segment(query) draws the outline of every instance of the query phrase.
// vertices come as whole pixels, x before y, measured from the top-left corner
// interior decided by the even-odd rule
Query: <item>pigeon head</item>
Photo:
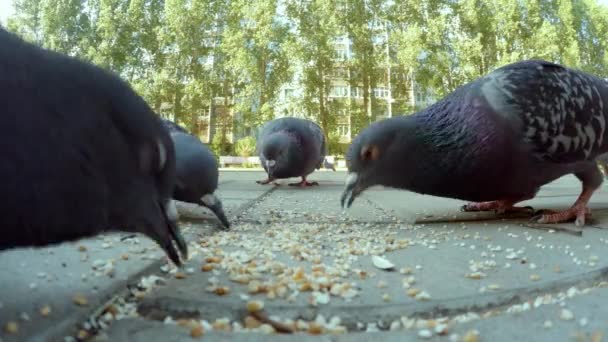
[[[277,132],[267,137],[267,138],[264,144],[262,152],[265,159],[265,167],[270,177],[278,173],[280,174],[289,164],[289,160],[291,157],[289,152],[293,147],[293,138],[288,134],[284,132]]]
[[[377,185],[392,187],[401,187],[408,177],[408,167],[415,158],[411,153],[417,150],[418,143],[415,138],[416,127],[408,117],[396,117],[371,124],[363,130],[352,142],[346,156],[348,172],[343,193],[341,197],[341,207],[350,207],[356,198],[367,188]]]
[[[156,146],[150,144],[144,145],[140,152],[139,165],[142,172],[147,175],[153,175],[155,194],[154,192],[152,198],[138,198],[140,192],[136,190],[130,195],[139,200],[136,211],[137,215],[130,213],[133,217],[130,226],[127,230],[142,233],[158,243],[172,261],[178,266],[182,266],[181,256],[184,261],[188,259],[188,248],[178,226],[178,213],[171,195],[175,179],[175,152],[174,145],[167,134],[163,131],[162,139],[158,140]],[[146,186],[139,182],[134,186]]]

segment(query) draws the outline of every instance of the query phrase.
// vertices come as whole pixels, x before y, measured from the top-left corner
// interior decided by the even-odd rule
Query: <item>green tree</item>
[[[289,0],[286,7],[288,16],[293,23],[293,29],[297,37],[293,49],[293,54],[296,58],[302,71],[301,85],[304,89],[303,106],[309,116],[315,118],[326,134],[330,131],[330,127],[335,119],[330,113],[328,106],[328,97],[330,89],[330,82],[329,77],[332,72],[336,60],[334,43],[342,34],[335,2],[320,0],[303,1],[299,0]]]
[[[277,0],[261,0],[257,1],[241,0],[232,0],[230,7],[229,19],[222,37],[222,51],[224,56],[230,56],[226,61],[225,68],[232,71],[231,76],[239,92],[240,99],[235,108],[242,113],[242,123],[247,131],[251,134],[251,129],[274,117],[273,104],[277,96],[279,88],[290,78],[289,58],[284,45],[289,39],[289,27],[277,17],[278,4]]]
[[[41,18],[42,14],[41,7],[43,0],[14,0],[13,3],[14,12],[13,16],[9,17],[7,23],[7,28],[13,32],[18,34],[25,39],[42,46],[43,40]]]

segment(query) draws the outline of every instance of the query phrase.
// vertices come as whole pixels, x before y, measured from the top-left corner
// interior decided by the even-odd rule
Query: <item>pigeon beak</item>
[[[183,260],[187,260],[188,256],[188,250],[186,242],[181,233],[177,224],[178,213],[173,200],[170,200],[166,203],[164,215],[165,223],[169,233],[168,239],[164,238],[160,238],[154,239],[158,242],[165,252],[176,266],[181,267],[182,263],[178,254],[173,244],[174,240],[178,248]]]
[[[275,164],[276,166],[276,161],[274,160],[266,160],[266,166],[267,172],[269,176],[272,176],[273,171]]]
[[[213,194],[205,194],[201,199],[202,204],[209,209],[214,213],[221,223],[223,228],[227,231],[230,227],[230,224],[224,212],[222,202]]]
[[[358,186],[358,174],[352,172],[347,175],[345,184],[345,188],[341,197],[341,204],[342,208],[350,208],[356,197],[361,193],[361,189]]]

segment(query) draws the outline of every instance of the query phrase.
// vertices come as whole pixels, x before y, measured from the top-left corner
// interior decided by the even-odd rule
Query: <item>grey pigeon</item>
[[[176,222],[176,211],[171,195],[175,178],[175,163],[174,146],[160,119],[130,87],[118,77],[98,67],[58,53],[43,49],[26,42],[16,35],[0,28],[0,129],[0,151],[2,158],[0,165],[0,192],[3,196],[0,205],[0,249],[46,246],[93,236],[109,231],[120,231],[144,234],[158,243],[177,266],[182,264],[174,243],[175,242],[183,258],[187,259],[187,247]]]
[[[175,145],[176,163],[176,178],[175,187],[173,193],[173,198],[180,201],[197,204],[209,208],[217,217],[224,228],[229,228],[230,224],[224,213],[222,203],[214,193],[217,190],[219,174],[218,169],[218,164],[211,150],[196,137],[192,135],[179,125],[165,119],[165,125],[171,133],[171,137]]]
[[[347,154],[348,174],[341,204],[349,207],[357,196],[370,186],[377,185],[410,190],[418,193],[472,201],[463,207],[463,211],[519,211],[532,209],[513,206],[519,202],[534,198],[540,187],[567,174],[574,174],[582,183],[582,192],[571,208],[558,212],[545,211],[532,219],[540,223],[558,223],[575,219],[578,226],[584,225],[588,201],[604,180],[596,164],[596,157],[608,151],[608,139],[606,128],[608,113],[608,84],[599,78],[586,73],[541,60],[526,60],[501,67],[488,74],[462,86],[441,100],[423,110],[409,116],[396,117],[371,124],[354,139]]]
[[[318,182],[308,182],[306,179],[308,175],[326,163],[325,158],[327,151],[326,141],[321,127],[312,121],[304,119],[291,117],[283,117],[267,122],[260,130],[257,140],[256,148],[262,165],[269,177],[265,180],[256,182],[260,184],[267,184],[275,180],[294,177],[302,177],[301,182],[288,184],[294,186],[305,186],[318,185]]]

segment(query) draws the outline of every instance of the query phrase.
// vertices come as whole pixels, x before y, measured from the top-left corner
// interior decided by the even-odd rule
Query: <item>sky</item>
[[[5,24],[6,22],[6,18],[11,15],[13,11],[12,4],[13,0],[0,0],[0,23]],[[597,0],[598,2],[607,6],[608,6],[608,0]]]

